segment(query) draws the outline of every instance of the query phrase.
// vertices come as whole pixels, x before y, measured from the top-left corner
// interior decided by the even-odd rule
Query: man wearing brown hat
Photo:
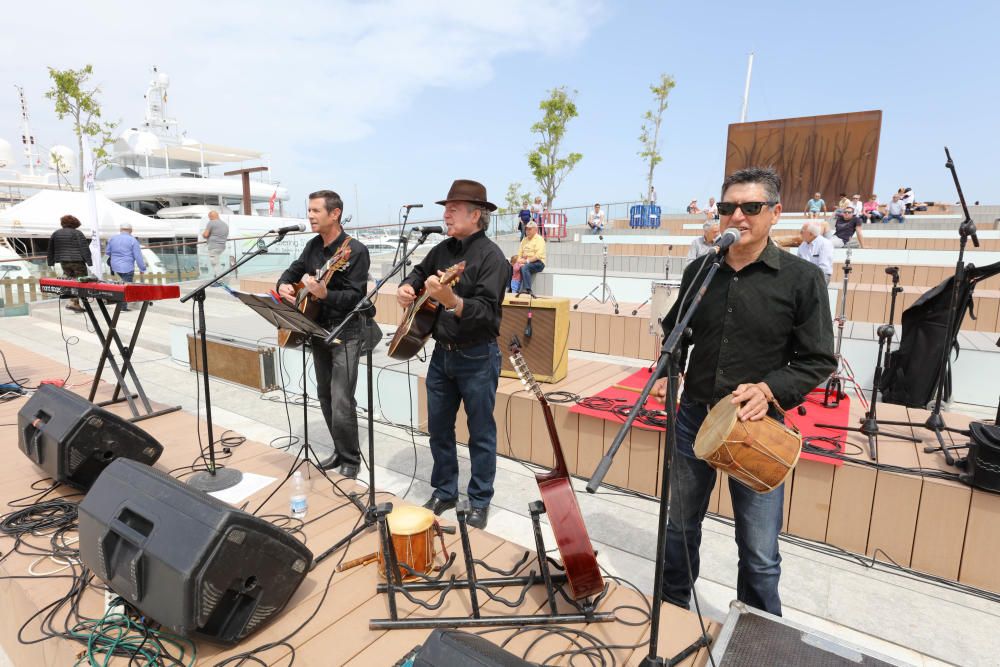
[[[486,235],[490,215],[497,207],[488,201],[485,187],[477,181],[455,180],[446,199],[436,203],[443,205],[448,238],[434,247],[420,264],[415,267],[396,291],[399,305],[408,307],[421,289],[440,304],[433,335],[436,342],[426,377],[430,445],[434,462],[431,479],[433,495],[424,506],[438,514],[454,507],[458,499],[458,464],[456,447],[455,422],[460,403],[464,405],[468,420],[471,475],[467,489],[471,510],[468,516],[468,524],[478,528],[486,527],[496,469],[496,424],[493,413],[501,361],[496,339],[499,334],[504,294],[511,278],[512,268],[504,253]],[[451,286],[441,283],[439,278],[445,270],[462,261],[467,262],[458,284]]]

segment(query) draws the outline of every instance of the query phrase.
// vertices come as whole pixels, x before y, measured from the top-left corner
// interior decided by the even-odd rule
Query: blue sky
[[[576,90],[580,116],[571,123],[564,145],[585,156],[558,193],[557,206],[631,200],[644,189],[644,167],[637,155],[641,115],[653,104],[648,86],[666,72],[677,80],[664,121],[662,155],[655,179],[661,205],[677,208],[717,193],[723,174],[727,126],[739,117],[748,52],[756,52],[748,120],[879,109],[884,113],[875,189],[883,198],[902,184],[913,187],[920,199],[956,200],[941,146],[950,146],[968,199],[997,203],[1000,68],[994,36],[1000,13],[993,3],[847,2],[821,6],[795,2],[746,3],[604,2],[597,0],[512,0],[508,2],[297,2],[279,6],[264,2],[171,3],[171,12],[139,19],[130,3],[95,0],[85,8],[76,2],[42,16],[23,2],[10,7],[0,46],[0,137],[15,144],[20,132],[14,84],[25,85],[39,142],[73,144],[68,124],[57,121],[43,93],[48,87],[45,66],[76,67],[93,62],[108,116],[133,126],[141,121],[150,65],[171,75],[170,108],[191,136],[203,141],[258,149],[269,153],[274,174],[291,192],[290,212],[302,213],[305,193],[326,186],[340,191],[356,220],[372,224],[394,221],[401,203],[425,203],[420,219],[438,215],[433,201],[443,196],[454,177],[482,180],[497,203],[513,180],[536,192],[526,161],[540,99],[555,85]]]

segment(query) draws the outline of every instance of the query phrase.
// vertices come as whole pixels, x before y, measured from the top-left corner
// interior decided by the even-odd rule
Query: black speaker
[[[413,667],[448,667],[460,665],[464,667],[537,667],[536,663],[528,662],[504,650],[481,636],[455,630],[446,630],[438,629],[433,632],[415,655],[412,663]]]
[[[125,459],[118,459],[105,469],[79,507],[79,541],[81,561],[122,598],[173,633],[225,644],[236,643],[276,618],[311,568],[313,555],[305,545],[275,525],[234,508],[159,471]]]
[[[54,385],[42,385],[18,413],[18,428],[19,448],[52,479],[87,491],[104,468],[117,458],[129,458],[151,466],[160,456],[164,447],[147,433],[134,424],[88,401],[75,393]]]

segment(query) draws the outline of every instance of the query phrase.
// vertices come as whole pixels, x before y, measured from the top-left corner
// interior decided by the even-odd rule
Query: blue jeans
[[[134,271],[126,273],[117,273],[118,277],[120,278],[122,282],[127,283],[134,283]]]
[[[494,410],[501,360],[498,344],[494,340],[482,344],[456,350],[447,350],[440,344],[436,345],[429,366],[426,378],[428,413],[428,426],[433,464],[431,484],[434,488],[434,497],[443,500],[457,499],[459,470],[456,445],[455,424],[459,403],[463,403],[468,418],[469,446],[471,473],[467,491],[472,508],[485,508],[489,506],[494,493],[493,484],[496,472],[496,426]]]
[[[887,223],[894,219],[896,219],[900,224],[904,224],[904,216],[897,214],[888,214],[882,221],[883,223]]]
[[[690,402],[682,395],[676,421],[677,450],[672,460],[669,516],[662,588],[665,600],[688,609],[693,583],[699,575],[699,550],[702,534],[702,524],[716,480],[717,471],[693,454],[693,442],[708,410],[707,406]],[[738,548],[737,598],[742,602],[776,615],[782,615],[778,588],[781,558],[778,547],[778,537],[783,519],[783,485],[768,493],[758,494],[731,478],[729,482],[735,517],[735,537]]]
[[[521,268],[521,291],[532,291],[533,274],[543,271],[545,267],[544,263],[540,260],[534,260],[525,264]]]

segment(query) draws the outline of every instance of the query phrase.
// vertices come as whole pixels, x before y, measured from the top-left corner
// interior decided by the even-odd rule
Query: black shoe
[[[484,530],[488,522],[489,507],[476,508],[472,508],[467,516],[466,521],[467,525]]]
[[[443,500],[432,496],[423,506],[423,507],[431,510],[435,515],[440,515],[444,512],[455,507],[457,503],[457,499]]]
[[[333,470],[341,466],[341,463],[338,455],[335,453],[326,459],[322,460],[317,463],[318,468],[325,471]]]
[[[340,474],[344,477],[350,479],[356,479],[358,475],[359,467],[357,464],[346,463],[341,466],[340,470]]]

